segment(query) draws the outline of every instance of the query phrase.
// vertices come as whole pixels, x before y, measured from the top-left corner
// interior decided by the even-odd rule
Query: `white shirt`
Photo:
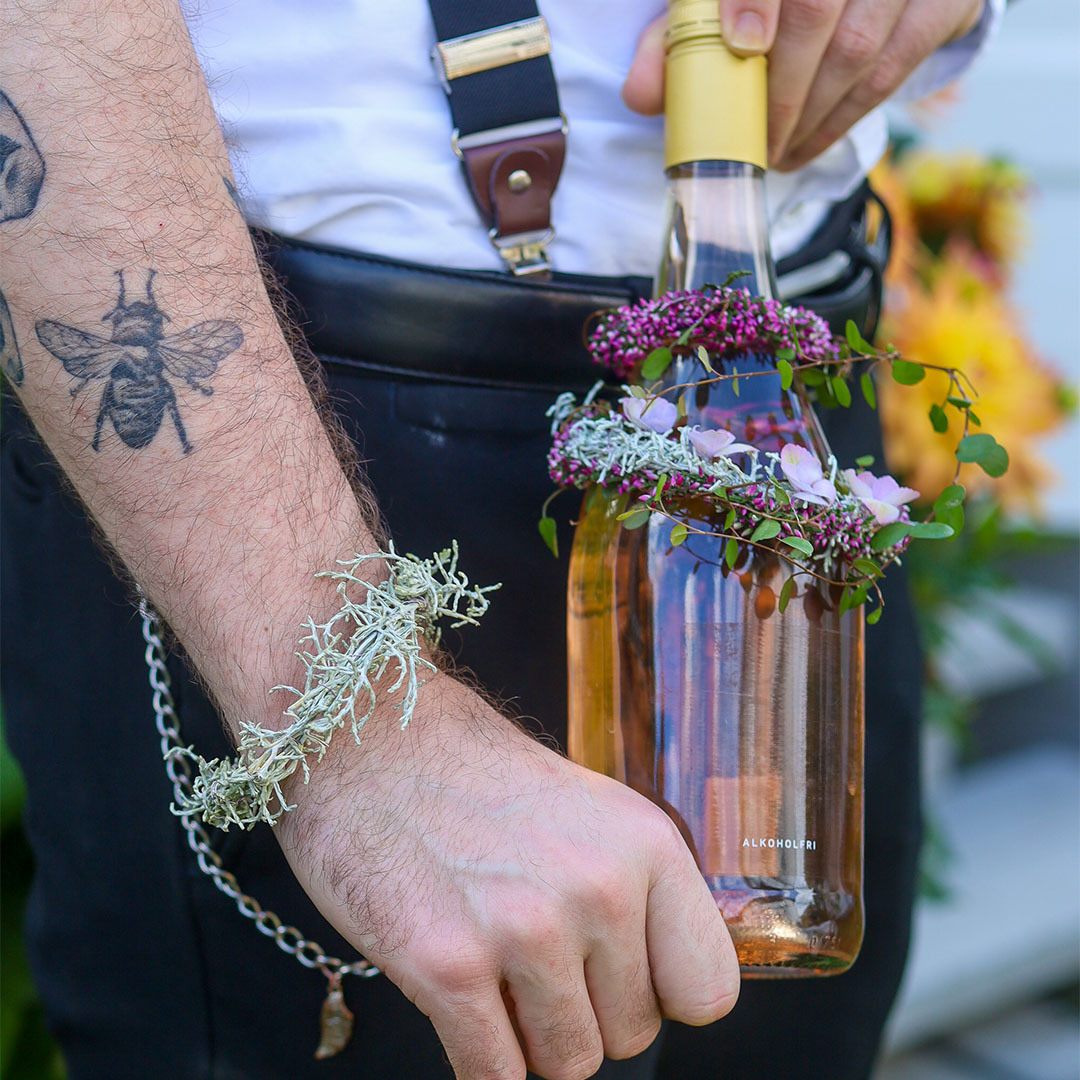
[[[428,56],[436,38],[424,0],[218,0],[213,4],[181,0],[230,149],[233,166],[250,220],[284,235],[422,263],[473,269],[502,269],[503,263],[490,243],[450,145],[451,120],[444,92]],[[556,270],[604,275],[653,274],[662,226],[664,182],[661,119],[637,116],[622,103],[620,91],[641,31],[663,8],[651,0],[539,0],[551,32],[553,64],[562,108],[570,127],[565,167],[552,204],[556,235],[549,252]],[[879,109],[859,122],[842,140],[796,174],[768,173],[766,184],[774,252],[778,258],[796,249],[816,227],[829,203],[849,193],[885,151],[887,122]],[[989,0],[983,17],[972,33],[933,54],[914,72],[903,89],[906,97],[924,96],[958,76],[995,30],[1006,0]]]

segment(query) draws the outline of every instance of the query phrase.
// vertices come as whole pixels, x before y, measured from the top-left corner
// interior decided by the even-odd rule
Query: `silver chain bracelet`
[[[327,955],[318,943],[305,937],[297,928],[284,924],[274,912],[264,909],[258,901],[243,891],[235,875],[225,868],[221,857],[213,847],[209,833],[197,815],[185,814],[179,817],[189,846],[194,853],[200,869],[222,893],[234,901],[240,914],[252,920],[256,929],[306,968],[319,970],[328,980],[327,996],[321,1010],[321,1039],[314,1057],[321,1059],[335,1055],[346,1046],[352,1034],[353,1015],[344,1002],[342,980],[347,974],[368,978],[379,975],[379,969],[363,958],[347,963],[336,957]],[[172,752],[177,748],[184,749],[160,630],[160,619],[140,589],[139,606],[150,685],[153,691],[153,708],[167,775],[172,783],[175,803],[182,806],[192,795],[192,768],[186,756]]]

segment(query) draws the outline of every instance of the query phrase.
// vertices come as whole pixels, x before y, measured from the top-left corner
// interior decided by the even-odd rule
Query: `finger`
[[[604,1057],[604,1045],[587,989],[582,960],[567,958],[563,966],[546,965],[507,971],[508,988],[505,995],[510,1000],[514,1021],[522,1043],[529,1069],[550,1080],[578,1080],[591,1076],[599,1069]]]
[[[844,96],[814,131],[798,144],[791,144],[777,165],[780,170],[797,169],[820,154],[848,131],[856,122],[891,96],[923,60],[941,45],[955,37],[958,28],[969,21],[970,13],[966,9],[960,17],[955,7],[932,0],[910,0],[876,60],[862,77]]]
[[[664,35],[667,16],[659,18],[647,26],[639,39],[636,51],[622,89],[622,96],[625,103],[631,110],[647,116],[657,115],[663,111],[664,91]]]
[[[603,1041],[605,1056],[617,1060],[633,1057],[647,1049],[659,1034],[662,1020],[659,1003],[653,988],[642,920],[620,937],[609,936],[597,944],[585,962],[585,977],[589,995]]]
[[[770,161],[777,158],[779,149],[786,144],[801,115],[811,86],[844,8],[844,0],[786,0],[782,7],[775,41],[769,54],[768,113],[768,140]]]
[[[438,1006],[429,1011],[429,1017],[446,1052],[457,1080],[525,1080],[526,1063],[505,1003],[493,980],[487,992],[441,995]]]
[[[720,13],[725,43],[731,51],[740,56],[760,55],[768,52],[775,39],[780,11],[780,0],[720,0]]]
[[[903,13],[905,0],[851,0],[843,12],[817,69],[795,126],[776,140],[772,154],[773,160],[781,159],[789,147],[797,146],[818,129],[822,122],[876,62]]]
[[[647,905],[646,941],[653,984],[664,1016],[696,1026],[712,1023],[730,1011],[738,997],[739,987],[738,961],[729,934],[715,903],[688,849],[671,822],[664,855],[657,860],[657,871],[652,877]]]

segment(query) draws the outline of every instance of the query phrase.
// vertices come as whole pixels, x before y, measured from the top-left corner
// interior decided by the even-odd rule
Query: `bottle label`
[[[807,871],[809,862],[817,863],[818,839],[785,827],[781,821],[781,776],[774,774],[757,776],[711,776],[706,778],[705,841],[703,848],[704,873],[708,876],[773,878]]]

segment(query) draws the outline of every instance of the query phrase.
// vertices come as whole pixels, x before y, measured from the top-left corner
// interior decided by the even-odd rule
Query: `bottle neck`
[[[754,164],[726,161],[702,161],[672,166],[667,170],[668,186],[667,225],[655,295],[674,289],[696,289],[706,285],[721,285],[734,270],[744,272],[734,285],[756,295],[776,297],[775,270],[771,254],[765,208],[764,172]]]
[[[727,161],[701,161],[669,167],[667,231],[654,293],[659,295],[670,290],[699,289],[707,285],[722,285],[734,270],[744,273],[732,286],[758,296],[776,298],[775,271],[769,243],[762,169],[752,164]],[[727,375],[740,372],[752,376],[741,380],[737,388],[731,380],[700,386],[684,398],[689,423],[707,428],[724,428],[759,449],[777,452],[790,441],[814,450],[825,461],[829,451],[816,419],[798,390],[783,390],[774,355],[748,352],[737,359],[712,356],[713,369]],[[664,376],[665,387],[686,386],[706,377],[695,354],[679,355]]]

